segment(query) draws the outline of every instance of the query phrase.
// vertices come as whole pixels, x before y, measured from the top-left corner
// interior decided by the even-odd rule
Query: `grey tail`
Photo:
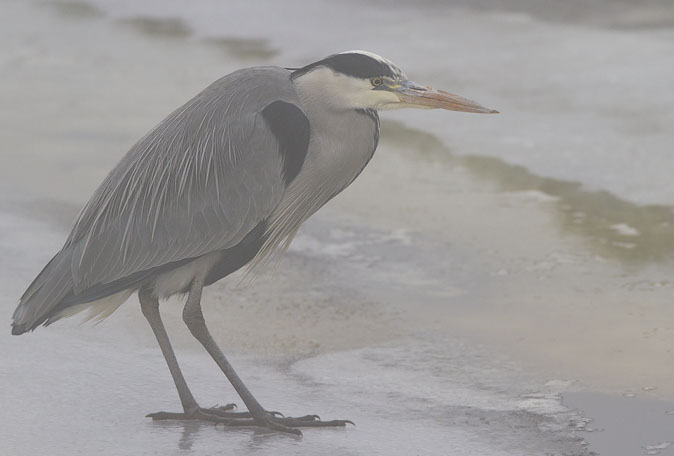
[[[59,304],[65,296],[72,292],[73,282],[71,270],[72,254],[70,248],[65,248],[55,255],[34,280],[23,295],[13,315],[12,334],[17,335],[33,330],[42,323],[47,324],[51,322],[52,312]]]

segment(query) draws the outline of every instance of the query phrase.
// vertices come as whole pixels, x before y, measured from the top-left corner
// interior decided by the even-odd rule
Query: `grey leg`
[[[156,337],[169,368],[178,392],[184,413],[158,412],[147,416],[156,419],[205,419],[211,421],[221,422],[220,418],[231,418],[241,414],[231,414],[226,412],[236,407],[232,404],[212,409],[202,409],[195,400],[182,374],[161,318],[158,299],[152,295],[149,290],[141,289],[138,294],[142,312],[148,321]]]
[[[167,363],[177,389],[183,409],[187,413],[196,411],[199,407],[190,390],[181,371],[161,318],[158,299],[150,294],[150,290],[140,289],[138,294],[142,312],[148,321],[155,335]]]
[[[183,319],[193,335],[204,347],[221,369],[237,392],[249,410],[252,419],[233,419],[223,424],[234,426],[261,426],[280,431],[301,435],[300,431],[289,426],[319,427],[330,426],[344,426],[348,423],[354,424],[347,420],[320,421],[316,415],[309,415],[299,418],[280,418],[271,413],[266,411],[247,388],[217,345],[206,326],[200,303],[203,287],[203,278],[195,278],[193,283],[183,311]]]

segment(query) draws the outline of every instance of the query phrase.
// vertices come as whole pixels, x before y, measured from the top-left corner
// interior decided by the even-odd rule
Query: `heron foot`
[[[343,427],[347,424],[356,424],[349,420],[338,420],[322,421],[318,415],[307,415],[299,417],[286,417],[278,412],[265,412],[264,416],[256,417],[249,412],[231,412],[235,407],[234,403],[221,407],[199,408],[192,412],[175,413],[171,412],[158,412],[146,415],[154,420],[197,420],[208,421],[230,427],[260,427],[301,436],[302,434],[298,427]]]
[[[212,418],[215,417],[230,419],[239,418],[252,418],[251,412],[234,412],[230,411],[237,408],[236,404],[231,403],[223,406],[214,406],[210,408],[197,407],[193,412],[184,412],[180,413],[170,412],[157,412],[146,415],[146,417],[150,417],[154,420],[201,420],[212,421],[219,423],[222,421]],[[274,417],[283,417],[282,413],[275,411],[266,412]]]

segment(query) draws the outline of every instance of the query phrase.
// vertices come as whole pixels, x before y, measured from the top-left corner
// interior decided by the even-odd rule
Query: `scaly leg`
[[[220,422],[234,418],[250,417],[249,413],[233,413],[227,411],[235,408],[234,404],[206,409],[200,407],[194,398],[182,374],[161,318],[158,299],[151,294],[149,290],[141,289],[138,293],[142,311],[149,323],[155,335],[167,363],[177,389],[183,409],[183,413],[160,412],[148,415],[154,419],[199,419]]]
[[[192,334],[204,347],[221,369],[237,392],[249,410],[251,418],[236,418],[222,423],[231,426],[258,426],[295,434],[301,435],[300,431],[293,428],[298,426],[309,427],[344,426],[348,423],[354,424],[348,420],[321,421],[317,415],[309,415],[298,418],[277,417],[272,413],[266,411],[255,398],[245,385],[217,345],[206,326],[201,307],[201,298],[203,287],[203,278],[196,277],[193,282],[183,312],[183,319]]]

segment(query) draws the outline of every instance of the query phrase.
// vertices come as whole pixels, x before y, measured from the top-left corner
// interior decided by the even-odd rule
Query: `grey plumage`
[[[354,168],[345,178],[317,174],[300,179],[297,186],[293,185],[307,154],[310,127],[289,70],[272,67],[261,67],[237,71],[220,79],[171,114],[131,148],[98,188],[79,216],[63,248],[43,270],[24,294],[14,314],[13,333],[20,333],[69,315],[68,309],[97,301],[129,289],[123,300],[136,289],[153,281],[159,275],[203,256],[233,248],[261,222],[269,221],[257,242],[262,253],[252,264],[263,262],[280,246],[284,250],[301,223],[353,180],[368,161],[337,165]],[[303,104],[316,114],[315,129],[336,128],[335,149],[342,140],[363,130],[370,140],[365,143],[365,155],[370,156],[376,146],[378,123],[362,123],[362,112],[350,111],[324,125],[321,111],[309,100]],[[109,304],[94,311],[105,316],[115,309]],[[317,162],[318,154],[308,158]],[[222,260],[217,257],[211,267]],[[162,298],[170,293],[157,293]],[[181,287],[172,292],[186,291]]]
[[[84,208],[63,248],[45,268],[25,293],[14,315],[14,327],[17,331],[32,329],[44,321],[54,321],[53,311],[65,297],[69,305],[79,304],[86,299],[97,299],[122,291],[119,287],[130,286],[123,279],[136,275],[138,279],[149,280],[142,272],[233,247],[238,243],[279,204],[285,190],[283,178],[283,158],[278,151],[278,141],[260,114],[267,105],[279,100],[296,105],[298,100],[287,70],[269,67],[238,71],[220,79],[170,115],[135,145],[107,177]],[[85,293],[93,287],[103,288],[105,295]],[[120,281],[119,286],[104,287]]]
[[[322,421],[313,414],[298,418],[280,418],[266,411],[245,386],[210,335],[201,310],[201,289],[248,264],[251,269],[283,253],[304,221],[354,180],[371,159],[380,137],[377,109],[403,106],[440,108],[472,112],[494,112],[466,99],[412,83],[392,62],[361,50],[334,55],[296,70],[268,67],[244,69],[219,79],[170,115],[133,146],[103,182],[81,212],[65,244],[26,290],[13,315],[12,334],[20,334],[89,308],[91,317],[105,318],[137,290],[141,308],[160,345],[180,397],[184,413],[155,413],[153,419],[203,419],[231,426],[254,425],[295,433],[298,426],[344,426],[349,420]],[[234,414],[222,409],[201,409],[187,386],[161,320],[158,300],[179,293],[188,293],[182,319],[225,374],[249,410]]]

